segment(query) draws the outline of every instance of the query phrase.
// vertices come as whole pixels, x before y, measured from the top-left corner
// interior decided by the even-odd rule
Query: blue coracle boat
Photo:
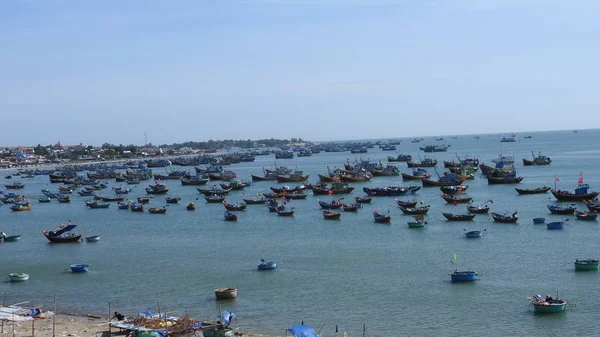
[[[90,265],[88,264],[72,264],[70,267],[72,272],[77,273],[83,272],[87,272],[89,269]]]
[[[452,282],[469,282],[476,281],[478,276],[477,272],[473,271],[460,271],[457,269],[452,273],[450,274]]]
[[[266,263],[264,259],[261,259],[261,263],[259,264],[258,265],[258,270],[272,270],[276,268],[277,266],[277,265],[276,261],[267,262]]]
[[[533,221],[534,224],[541,224],[545,223],[545,218],[541,217],[537,217],[539,218],[534,218]]]
[[[466,229],[464,229],[465,233],[465,236],[468,238],[477,238],[482,237],[483,233],[487,230],[486,229],[480,230],[466,231]]]
[[[565,222],[559,221],[561,222],[551,222],[546,224],[548,230],[553,230],[564,229],[565,225]]]

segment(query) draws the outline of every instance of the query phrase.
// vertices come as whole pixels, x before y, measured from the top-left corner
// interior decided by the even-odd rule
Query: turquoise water
[[[282,334],[287,327],[302,322],[333,336],[336,326],[352,335],[360,335],[366,323],[368,336],[401,335],[451,336],[460,334],[498,336],[514,333],[531,336],[592,334],[600,315],[594,303],[599,294],[599,272],[574,272],[573,261],[577,258],[600,258],[598,222],[581,222],[572,217],[563,231],[548,231],[544,225],[533,225],[531,219],[541,216],[554,221],[564,217],[549,214],[546,206],[552,195],[517,196],[513,185],[489,185],[480,177],[467,183],[475,203],[493,199],[492,210],[501,212],[519,210],[519,224],[495,224],[488,215],[477,215],[473,222],[446,222],[440,211],[464,212],[464,207],[444,203],[439,188],[421,188],[416,197],[431,205],[425,229],[409,229],[405,223],[410,219],[395,206],[394,197],[379,197],[356,213],[343,213],[340,221],[324,221],[315,196],[290,202],[297,209],[294,218],[279,217],[261,205],[249,205],[246,211],[238,213],[238,222],[223,222],[223,205],[197,201],[197,211],[186,211],[185,204],[201,196],[193,186],[180,186],[180,181],[166,181],[172,193],[182,197],[180,205],[170,205],[165,216],[117,210],[116,203],[108,209],[87,210],[83,201],[89,198],[73,195],[71,204],[38,204],[29,212],[13,212],[5,205],[0,207],[0,230],[10,234],[22,234],[22,242],[1,244],[0,274],[23,271],[32,275],[26,283],[0,283],[0,291],[7,291],[9,303],[33,299],[50,311],[54,295],[61,310],[97,313],[107,313],[109,301],[113,309],[131,314],[151,308],[155,312],[158,300],[162,311],[190,312],[195,318],[214,318],[220,307],[237,313],[240,329]],[[479,141],[470,136],[446,137],[445,142],[452,145],[448,152],[428,155],[442,161],[467,154],[488,163],[501,153],[514,156],[519,175],[526,177],[518,187],[552,186],[558,176],[558,188],[573,189],[581,170],[593,189],[600,189],[600,132],[596,130],[534,133],[517,143],[501,143],[496,135],[482,135]],[[296,166],[311,175],[310,182],[318,181],[317,173],[327,173],[327,165],[341,167],[347,158],[353,160],[358,155],[325,152],[308,157],[277,161],[277,165]],[[40,232],[54,228],[68,218],[86,235],[101,235],[99,243],[50,245]],[[557,295],[572,304],[563,315],[533,316],[526,297],[534,293]],[[274,156],[258,156],[255,162],[230,166],[243,180],[262,173],[261,167],[273,167]],[[481,280],[470,284],[450,284],[453,254],[457,255],[460,268],[478,270]],[[26,195],[37,196],[43,188],[57,189],[45,176],[24,180]],[[540,151],[554,160],[550,166],[522,167],[521,158],[531,158],[531,151]],[[354,184],[358,196],[364,186],[408,185],[398,177],[377,177],[366,183]],[[246,195],[268,190],[275,182],[257,182],[243,192],[234,192],[226,200],[236,202]],[[240,293],[235,301],[217,302],[214,298],[214,288],[236,286]],[[435,144],[432,137],[416,145],[405,139],[397,150],[417,157],[419,145]],[[391,210],[392,225],[373,223],[372,209]],[[260,258],[278,261],[278,269],[268,272],[255,271]],[[64,271],[73,263],[92,263],[89,273],[75,274]],[[381,161],[394,153],[371,149],[361,158]],[[465,239],[463,230],[484,229],[488,232],[482,239]],[[144,185],[139,185],[130,197],[142,196]],[[156,196],[150,204],[164,205],[163,196]],[[407,173],[405,163],[396,163]]]

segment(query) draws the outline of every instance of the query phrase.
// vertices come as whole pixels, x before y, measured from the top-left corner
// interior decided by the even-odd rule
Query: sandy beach
[[[125,336],[125,332],[112,327],[112,334],[109,333],[109,325],[106,318],[101,318],[72,314],[59,314],[54,315],[55,326],[54,335],[63,337],[70,336],[90,336],[97,337],[120,336]],[[51,314],[45,318],[32,321],[14,322],[14,336],[53,336],[53,318]],[[258,337],[280,337],[278,336],[261,334],[250,331],[236,331],[235,336]],[[2,336],[13,336],[13,322],[5,321],[3,327]]]

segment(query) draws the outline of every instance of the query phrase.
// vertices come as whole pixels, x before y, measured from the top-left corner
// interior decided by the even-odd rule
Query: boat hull
[[[238,292],[236,288],[221,288],[215,290],[215,295],[217,300],[235,299],[237,296]]]
[[[261,271],[268,270],[272,270],[276,268],[277,267],[277,263],[274,261],[270,262],[262,263],[258,264],[258,265],[257,269]]]
[[[90,237],[86,237],[86,241],[89,242],[98,242],[100,240],[100,236],[88,236]]]
[[[595,192],[583,194],[563,193],[559,193],[558,191],[554,190],[551,189],[550,191],[557,200],[562,201],[576,201],[591,200],[596,198],[600,193],[600,192]]]
[[[11,273],[10,272],[9,277],[10,282],[23,282],[28,280],[29,278],[29,274],[19,273]]]
[[[43,232],[44,236],[51,242],[49,243],[74,243],[79,242],[83,234],[79,234],[71,237],[52,237],[48,232],[44,231]]]
[[[70,267],[71,271],[75,273],[80,273],[87,272],[89,269],[89,265],[87,264],[72,264]]]
[[[561,304],[542,305],[535,303],[533,303],[535,313],[541,314],[545,314],[554,313],[564,312],[566,307],[566,302]]]
[[[577,259],[574,263],[575,270],[598,270],[599,268],[599,261],[595,260],[590,261],[586,260],[582,261]]]
[[[457,272],[450,274],[451,276],[451,281],[456,283],[465,282],[472,282],[477,280],[478,276],[476,272]]]

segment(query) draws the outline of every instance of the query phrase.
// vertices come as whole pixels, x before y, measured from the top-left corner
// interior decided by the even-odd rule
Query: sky
[[[518,0],[331,0],[73,1],[6,1],[0,1],[0,145],[75,144],[144,144],[145,140],[157,144],[224,139],[299,138],[318,141],[595,128],[600,127],[598,84],[600,72],[600,26],[598,1]]]

